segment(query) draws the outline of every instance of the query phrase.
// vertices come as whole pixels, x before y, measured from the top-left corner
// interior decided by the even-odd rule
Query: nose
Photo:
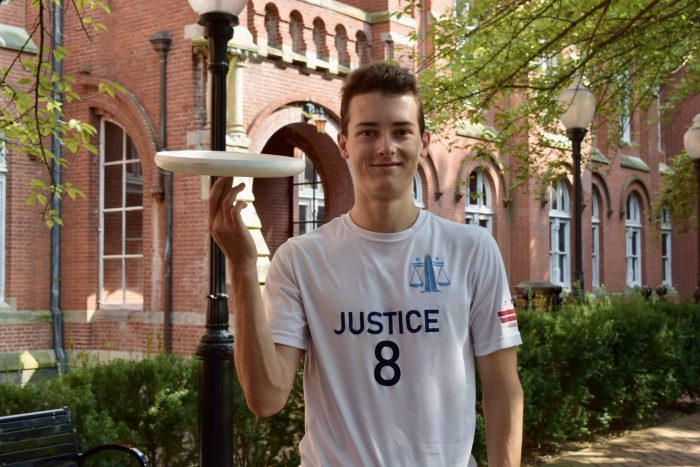
[[[392,155],[396,152],[394,140],[389,132],[383,132],[377,142],[378,147],[377,150],[379,155]]]

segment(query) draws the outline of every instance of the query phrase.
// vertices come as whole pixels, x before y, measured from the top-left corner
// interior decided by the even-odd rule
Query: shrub
[[[523,343],[518,352],[520,376],[525,394],[525,444],[532,445],[581,438],[617,425],[633,423],[653,415],[657,408],[685,394],[699,395],[700,388],[700,307],[689,304],[633,302],[616,304],[605,301],[586,305],[568,304],[555,313],[519,312],[518,317]],[[50,409],[66,405],[71,408],[83,448],[110,442],[129,443],[142,449],[153,465],[183,466],[196,465],[198,456],[197,360],[175,356],[161,356],[139,361],[123,360],[73,369],[66,375],[20,387],[13,384],[0,384],[0,415]],[[297,447],[304,430],[303,402],[300,371],[287,405],[278,415],[261,421],[248,411],[238,383],[234,381],[234,459],[237,466],[297,466],[300,462]],[[477,414],[477,429],[473,452],[480,465],[486,462],[486,454],[483,417]],[[104,457],[97,462],[102,466],[118,465],[124,459]]]
[[[519,370],[525,394],[525,439],[531,444],[583,437],[590,434],[607,430],[612,426],[630,424],[650,417],[659,406],[670,403],[686,393],[698,393],[700,378],[700,365],[695,357],[700,349],[696,338],[700,333],[700,307],[684,304],[634,302],[622,304],[604,303],[582,305],[570,304],[557,313],[520,312],[518,318],[524,344],[519,350]]]

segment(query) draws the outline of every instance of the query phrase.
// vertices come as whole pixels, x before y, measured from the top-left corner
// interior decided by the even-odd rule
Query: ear
[[[431,135],[429,131],[424,131],[422,138],[422,149],[420,155],[422,157],[427,157],[429,151],[429,147],[431,139]]]
[[[340,131],[337,135],[337,142],[340,150],[341,156],[344,159],[348,159],[349,155],[347,149],[347,137],[341,132]]]

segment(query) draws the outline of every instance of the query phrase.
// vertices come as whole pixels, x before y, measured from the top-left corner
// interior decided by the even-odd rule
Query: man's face
[[[350,162],[355,190],[356,201],[369,200],[388,200],[404,198],[410,201],[412,193],[412,180],[417,168],[419,157],[427,155],[430,138],[428,131],[421,136],[418,121],[418,105],[413,95],[386,95],[378,92],[356,95],[351,99],[348,109],[348,127],[347,134],[338,134],[338,142],[342,156]]]

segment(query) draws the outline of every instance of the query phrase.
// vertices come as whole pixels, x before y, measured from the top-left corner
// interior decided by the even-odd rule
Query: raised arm
[[[231,189],[232,178],[219,178],[211,189],[209,201],[209,225],[212,235],[228,259],[233,290],[235,341],[234,356],[236,371],[250,410],[259,417],[272,416],[283,408],[290,394],[297,368],[304,351],[299,349],[274,343],[263,307],[257,272],[257,251],[252,237],[241,217],[241,211],[246,205],[245,201],[233,202],[244,187],[242,183]]]
[[[517,370],[517,356],[515,346],[476,358],[483,391],[483,408],[486,430],[488,463],[489,467],[511,467],[520,465],[522,442],[523,408],[523,394]]]

